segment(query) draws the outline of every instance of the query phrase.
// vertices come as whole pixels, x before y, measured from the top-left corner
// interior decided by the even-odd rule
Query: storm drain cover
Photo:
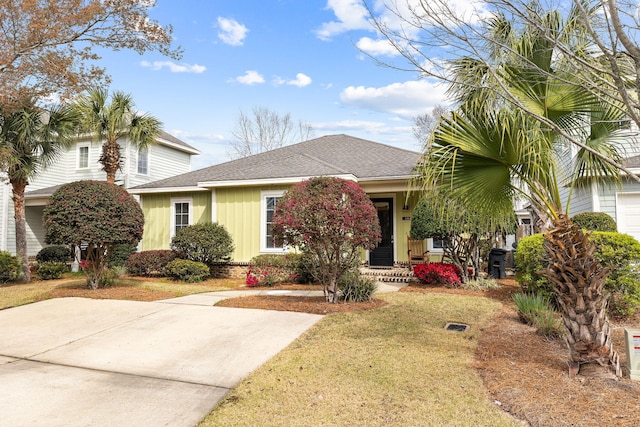
[[[469,329],[469,325],[457,323],[448,323],[445,325],[445,329],[447,330],[459,332],[465,332]]]

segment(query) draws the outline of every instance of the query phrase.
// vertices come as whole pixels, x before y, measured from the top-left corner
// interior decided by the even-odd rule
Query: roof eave
[[[212,181],[198,182],[198,187],[207,188],[236,187],[268,185],[288,185],[311,179],[316,176],[306,176],[304,177],[295,177],[273,178],[238,180]],[[355,175],[349,174],[343,174],[339,175],[324,175],[326,176],[330,176],[358,182],[359,180]]]
[[[198,192],[205,191],[208,189],[195,186],[186,186],[184,187],[165,187],[143,188],[131,188],[126,191],[132,194],[152,194],[165,193],[188,192]]]

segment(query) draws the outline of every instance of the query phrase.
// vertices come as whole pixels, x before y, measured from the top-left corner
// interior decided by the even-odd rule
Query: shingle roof
[[[640,154],[636,156],[630,157],[625,159],[624,161],[624,165],[628,168],[636,168],[640,167]]]
[[[159,138],[160,140],[164,140],[177,148],[190,153],[196,154],[200,154],[200,151],[190,145],[186,143],[174,136],[170,134],[165,131],[161,131]]]
[[[219,182],[260,180],[332,175],[352,175],[361,180],[401,178],[410,178],[419,158],[419,153],[390,146],[363,139],[341,134],[325,136],[239,159],[201,169],[166,179],[138,186],[130,190],[142,189],[194,187],[203,182]]]

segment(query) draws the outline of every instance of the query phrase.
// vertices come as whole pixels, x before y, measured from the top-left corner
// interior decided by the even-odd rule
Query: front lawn
[[[499,310],[501,304],[488,298],[437,294],[394,293],[379,295],[389,304],[376,310],[335,314],[326,317],[290,346],[257,370],[230,393],[222,403],[202,422],[201,426],[301,426],[338,425],[369,426],[514,426],[521,425],[492,403],[479,375],[472,366],[478,337],[489,318]],[[444,330],[446,322],[460,322],[471,325],[470,331],[463,333]]]

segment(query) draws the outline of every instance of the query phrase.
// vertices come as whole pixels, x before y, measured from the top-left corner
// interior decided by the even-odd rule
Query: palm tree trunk
[[[573,224],[568,217],[562,215],[554,222],[555,228],[545,235],[545,247],[550,259],[548,268],[543,271],[544,276],[551,281],[558,296],[558,302],[561,308],[566,331],[565,339],[570,351],[570,375],[580,372],[586,376],[603,377],[622,376],[617,353],[613,350],[607,308],[609,293],[604,289],[605,281],[610,269],[602,266],[593,256],[595,245],[589,241],[589,235]]]
[[[101,156],[99,160],[103,167],[102,169],[107,173],[107,182],[114,184],[117,171],[121,168],[121,156],[120,147],[117,141],[106,140],[103,145]]]
[[[11,181],[13,193],[15,228],[16,244],[16,253],[22,265],[22,274],[18,281],[25,282],[31,282],[28,255],[26,233],[26,225],[25,204],[24,195],[26,186],[26,182],[20,180],[15,181]]]

